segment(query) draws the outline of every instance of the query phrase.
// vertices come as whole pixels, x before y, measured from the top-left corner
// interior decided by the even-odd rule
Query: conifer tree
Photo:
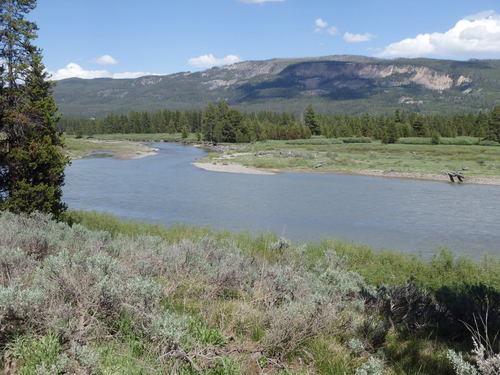
[[[305,115],[304,116],[304,122],[305,124],[310,130],[313,135],[319,135],[321,131],[320,132],[320,127],[318,119],[312,105],[311,104],[307,106]]]
[[[35,24],[25,19],[26,15],[36,6],[36,0],[3,0],[0,4],[0,60],[2,61],[0,89],[0,133],[0,209],[17,213],[39,211],[53,214],[55,218],[61,218],[66,208],[65,204],[61,201],[65,167],[69,161],[62,153],[63,142],[56,126],[59,118],[56,114],[57,108],[51,92],[52,83],[48,79],[39,49],[32,44],[37,28]]]
[[[500,142],[500,105],[496,105],[493,109],[490,114],[490,118],[488,124],[488,132],[487,139],[490,140],[497,142]]]

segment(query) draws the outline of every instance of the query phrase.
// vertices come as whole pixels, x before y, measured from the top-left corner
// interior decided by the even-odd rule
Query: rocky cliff
[[[70,116],[93,116],[138,110],[202,108],[209,101],[226,100],[232,105],[249,110],[278,110],[301,111],[307,103],[314,103],[321,111],[358,113],[363,112],[384,112],[400,108],[429,112],[457,112],[487,109],[500,102],[500,60],[457,61],[422,59],[409,59],[387,60],[358,56],[328,56],[317,58],[283,59],[243,62],[193,73],[187,72],[164,76],[151,76],[134,79],[99,79],[91,80],[71,79],[60,81],[55,90],[56,99],[63,113]]]

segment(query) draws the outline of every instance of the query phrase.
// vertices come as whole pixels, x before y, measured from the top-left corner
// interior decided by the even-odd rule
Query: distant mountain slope
[[[78,117],[97,117],[112,113],[123,113],[166,108],[177,109],[202,108],[210,101],[227,100],[230,104],[243,110],[269,110],[301,112],[307,104],[313,103],[320,112],[381,113],[400,108],[425,112],[446,112],[450,113],[491,109],[493,105],[500,103],[500,60],[476,60],[464,61],[421,59],[404,59],[388,60],[359,56],[329,56],[320,58],[276,59],[261,61],[249,61],[193,73],[187,72],[163,76],[150,76],[133,79],[98,79],[86,80],[73,78],[59,81],[55,89],[55,97],[62,113],[67,116]]]

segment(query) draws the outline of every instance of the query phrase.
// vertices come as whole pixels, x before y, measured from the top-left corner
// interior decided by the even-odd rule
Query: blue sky
[[[154,0],[39,0],[38,8],[29,16],[40,28],[37,44],[44,49],[44,62],[56,79],[78,76],[83,78],[106,77],[124,78],[150,74],[164,74],[205,69],[211,66],[245,60],[258,60],[279,57],[306,57],[340,54],[356,54],[391,58],[401,56],[416,57],[420,56],[457,59],[480,58],[500,58],[500,4],[498,0],[423,0],[417,1],[383,0]]]

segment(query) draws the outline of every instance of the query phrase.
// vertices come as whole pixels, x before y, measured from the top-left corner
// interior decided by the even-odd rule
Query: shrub
[[[285,142],[285,144],[296,145],[326,145],[337,144],[341,144],[343,143],[342,139],[331,138],[327,139],[322,139],[313,138],[309,139],[305,139],[289,140]]]
[[[356,137],[354,138],[341,138],[343,143],[370,143],[372,142],[371,138],[367,137]]]
[[[205,373],[239,373],[232,353],[238,352],[249,361],[250,354],[242,347],[247,345],[269,357],[267,366],[283,366],[297,354],[299,362],[312,360],[318,371],[354,372],[369,352],[377,352],[387,341],[390,317],[396,328],[430,326],[428,314],[436,309],[431,292],[440,289],[440,300],[446,307],[445,317],[455,323],[461,318],[453,312],[462,304],[472,315],[486,312],[483,307],[488,300],[493,310],[498,304],[494,258],[483,265],[456,259],[446,253],[428,262],[421,259],[328,241],[321,244],[297,245],[270,235],[254,238],[247,234],[234,235],[195,229],[189,240],[182,240],[189,229],[171,231],[156,226],[125,223],[107,218],[103,222],[113,233],[92,231],[78,224],[71,226],[54,223],[45,215],[22,216],[0,213],[0,349],[22,337],[30,342],[29,348],[52,342],[47,337],[55,338],[59,346],[47,371],[88,374],[95,373],[193,373],[199,370]],[[376,373],[377,365],[373,359],[357,369],[363,373]],[[380,284],[390,280],[391,286],[377,289],[357,273],[355,269],[362,271],[367,279]],[[406,351],[416,362],[425,357],[423,350]],[[412,272],[419,278],[415,282],[398,285]],[[321,360],[321,352],[338,357]],[[499,321],[494,311],[488,309],[491,320]],[[374,307],[392,305],[387,313]],[[472,281],[483,280],[485,285],[479,289]],[[125,354],[118,361],[111,360],[117,353]],[[419,347],[422,342],[410,338],[409,342]],[[403,330],[395,329],[393,335],[401,335]],[[496,326],[492,323],[488,329],[493,333]],[[415,285],[430,287],[428,291]],[[90,348],[97,348],[99,356]]]
[[[468,340],[469,334],[468,330],[464,329],[464,325],[470,328],[479,330],[479,334],[486,338],[491,342],[493,347],[500,345],[500,292],[494,288],[486,286],[482,284],[477,285],[466,284],[458,286],[442,287],[436,293],[437,301],[443,306],[444,310],[439,328],[442,335],[446,337],[451,337],[463,341]]]
[[[431,144],[438,145],[436,144],[440,144],[440,141],[441,137],[439,133],[437,132],[433,132],[432,136],[431,137]]]
[[[282,358],[289,354],[294,352],[304,344],[308,340],[320,334],[328,334],[335,320],[335,314],[336,310],[333,305],[315,304],[308,304],[299,302],[295,302],[284,305],[279,308],[275,309],[269,315],[270,324],[264,339],[266,350],[269,354]]]
[[[486,146],[500,146],[500,143],[498,142],[493,141],[489,140],[481,140],[479,143],[479,145]]]
[[[384,372],[384,364],[381,360],[374,357],[370,357],[367,362],[366,362],[360,367],[356,370],[355,375],[382,375]]]
[[[416,330],[431,327],[436,327],[441,315],[441,308],[432,296],[428,290],[419,287],[411,280],[404,285],[388,287],[382,287],[378,290],[381,301],[381,309],[384,316],[388,318],[392,326],[402,323],[411,330]]]
[[[473,353],[476,364],[476,366],[464,360],[463,355],[452,350],[448,350],[447,357],[454,369],[457,375],[496,375],[500,373],[500,353],[496,354],[490,350],[486,349],[484,345],[473,339],[474,346]]]
[[[397,142],[395,143],[402,144],[417,144],[426,145],[431,144],[431,138],[419,137],[402,137],[404,138],[399,138]]]

